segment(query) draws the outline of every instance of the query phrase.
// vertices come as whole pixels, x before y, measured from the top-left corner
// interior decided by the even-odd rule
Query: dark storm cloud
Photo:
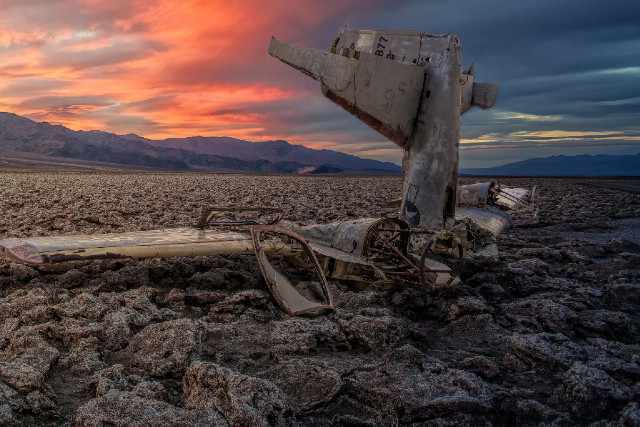
[[[464,116],[463,135],[471,138],[486,134],[504,135],[516,131],[534,132],[538,130],[631,130],[640,128],[640,2],[630,1],[561,0],[517,1],[486,0],[482,1],[412,1],[382,13],[369,23],[375,27],[408,28],[431,32],[456,32],[462,37],[464,63],[475,62],[479,80],[499,82],[500,93],[496,109],[489,112],[473,111]],[[622,139],[600,144],[603,151],[621,145],[640,152],[640,145],[630,145]],[[564,146],[568,153],[578,153],[582,147],[579,140]],[[498,152],[484,159],[488,163],[499,163],[504,160]],[[548,147],[535,145],[530,148],[544,156]],[[505,150],[522,150],[521,146],[507,148],[509,141],[504,139]],[[593,152],[593,144],[585,140],[585,150]]]

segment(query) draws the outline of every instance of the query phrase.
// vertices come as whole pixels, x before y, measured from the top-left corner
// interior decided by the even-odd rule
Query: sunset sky
[[[133,133],[152,138],[201,135],[231,136],[254,141],[280,139],[317,148],[328,148],[376,159],[399,162],[401,153],[395,146],[322,97],[317,84],[268,56],[266,50],[271,35],[298,45],[326,48],[337,30],[343,26],[406,29],[434,32],[457,32],[462,38],[465,65],[475,62],[478,79],[501,84],[497,107],[493,110],[468,112],[463,119],[461,154],[464,167],[486,166],[546,155],[590,153],[640,153],[640,1],[616,0],[428,0],[406,1],[368,0],[225,1],[163,0],[0,0],[0,110],[79,129],[98,129],[122,134]]]

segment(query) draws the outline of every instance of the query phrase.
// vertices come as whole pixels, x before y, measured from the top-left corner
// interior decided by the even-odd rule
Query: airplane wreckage
[[[494,106],[497,94],[497,85],[475,82],[473,67],[462,72],[460,39],[454,34],[438,35],[413,32],[342,30],[335,38],[328,51],[294,47],[272,38],[269,48],[270,55],[320,82],[322,94],[398,145],[403,151],[404,184],[402,198],[388,203],[390,208],[399,208],[399,213],[326,224],[299,225],[282,220],[282,211],[272,208],[221,207],[205,209],[194,227],[98,235],[78,235],[0,240],[0,248],[5,256],[13,261],[37,266],[99,259],[208,256],[212,255],[254,253],[265,282],[278,305],[290,315],[316,315],[334,310],[334,302],[326,278],[368,286],[413,285],[435,288],[455,285],[458,281],[451,269],[437,258],[473,256],[497,256],[495,236],[510,225],[512,213],[532,219],[536,218],[535,189],[507,188],[494,181],[458,186],[458,153],[460,116],[474,106],[486,109]]]

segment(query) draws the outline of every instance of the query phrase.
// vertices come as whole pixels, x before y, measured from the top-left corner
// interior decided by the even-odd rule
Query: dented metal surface
[[[496,205],[505,209],[516,211],[520,210],[525,211],[535,211],[536,207],[536,192],[537,188],[535,186],[531,189],[512,187],[500,186],[496,193]]]
[[[457,193],[457,207],[483,207],[495,203],[495,189],[497,184],[495,180],[486,182],[458,186]]]
[[[269,48],[269,53],[320,82],[323,94],[399,145],[405,146],[411,134],[414,126],[420,100],[420,95],[424,81],[424,69],[414,65],[405,65],[389,61],[367,52],[359,52],[357,58],[334,54],[316,49],[297,48],[283,43],[273,38]]]
[[[335,249],[355,257],[365,257],[369,255],[381,232],[394,229],[403,230],[408,228],[406,224],[396,218],[362,218],[358,219],[324,224],[317,224],[305,226],[298,226],[294,224],[289,224],[290,227],[316,245]],[[397,241],[402,251],[406,252],[408,241],[406,235],[398,232]]]
[[[511,216],[507,213],[494,207],[479,208],[477,207],[468,207],[464,208],[458,208],[456,211],[456,220],[460,220],[469,219],[482,228],[489,231],[496,236],[500,234],[511,225]]]
[[[458,37],[452,34],[439,35],[415,32],[398,31],[344,30],[337,35],[328,51],[290,46],[275,39],[270,44],[269,53],[287,64],[321,82],[323,94],[404,149],[403,167],[405,176],[400,214],[400,218],[413,227],[419,226],[435,230],[441,229],[449,218],[454,218],[456,199],[460,115],[475,105],[485,108],[493,107],[497,94],[497,86],[476,83],[472,67],[465,74],[461,70],[460,45]]]
[[[369,285],[389,285],[398,284],[437,287],[446,286],[454,282],[455,277],[449,267],[432,259],[416,257],[409,253],[409,236],[420,231],[410,229],[408,224],[396,218],[364,218],[362,219],[305,226],[288,225],[309,240],[311,248],[320,256],[326,275],[333,279],[367,283]]]
[[[456,220],[470,219],[479,226],[495,235],[502,233],[512,222],[512,214],[520,221],[535,221],[537,217],[537,209],[535,201],[536,187],[531,189],[503,186],[492,180],[458,187],[458,198],[456,216]]]
[[[305,239],[293,231],[275,225],[259,225],[251,228],[252,241],[260,270],[269,290],[276,301],[284,311],[293,316],[312,315],[317,315],[334,310],[333,298],[329,290],[327,280],[313,251]],[[284,254],[289,256],[297,250],[302,253],[310,261],[315,281],[320,285],[323,301],[319,302],[313,301],[301,294],[288,277],[273,264],[267,256],[267,252]],[[288,243],[279,239],[275,241],[277,237],[283,237],[293,243]]]

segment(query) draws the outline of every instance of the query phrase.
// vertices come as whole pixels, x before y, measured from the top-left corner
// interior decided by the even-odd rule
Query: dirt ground
[[[539,186],[540,223],[510,229],[498,239],[501,258],[465,260],[453,264],[463,284],[445,291],[414,288],[379,290],[330,283],[339,308],[332,314],[312,319],[289,318],[275,306],[261,279],[253,256],[94,261],[37,269],[0,260],[0,425],[150,426],[155,425],[339,425],[362,426],[385,425],[551,425],[640,426],[640,197],[638,180],[612,185],[599,179],[519,179],[501,180],[508,185]],[[384,203],[400,196],[401,179],[393,177],[294,177],[186,174],[42,173],[0,173],[0,238],[145,230],[194,224],[203,206],[236,204],[283,207],[289,220],[305,223],[379,215],[388,211]],[[197,292],[203,298],[184,298]]]

